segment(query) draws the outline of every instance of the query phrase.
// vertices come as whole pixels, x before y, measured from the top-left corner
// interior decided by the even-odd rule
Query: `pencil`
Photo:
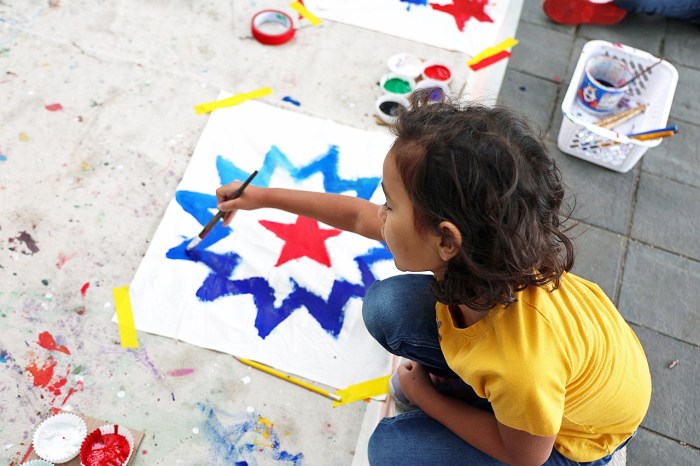
[[[210,232],[219,221],[226,215],[223,211],[219,210],[209,222],[204,227],[197,237],[190,241],[186,249],[190,250],[196,247]],[[259,172],[257,170],[252,173],[229,199],[232,200],[240,197],[245,189]]]
[[[646,110],[646,104],[642,104],[635,107],[602,119],[596,122],[596,125],[604,128],[609,129],[622,123],[632,118]]]
[[[635,133],[631,134],[628,134],[628,137],[635,137],[648,134],[665,132],[672,131],[673,133],[677,133],[678,132],[678,128],[676,125],[672,125],[667,127]]]
[[[661,138],[669,137],[673,136],[676,132],[671,130],[663,131],[652,132],[634,135],[630,135],[629,137],[637,140],[649,140]]]
[[[341,401],[341,397],[328,391],[296,378],[292,376],[270,367],[254,361],[237,357],[236,359],[245,364],[271,375],[306,389],[322,395],[335,401]]]

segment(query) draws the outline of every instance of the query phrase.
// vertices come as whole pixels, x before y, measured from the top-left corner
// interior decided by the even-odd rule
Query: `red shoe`
[[[560,24],[574,25],[585,24],[610,25],[618,23],[625,18],[627,11],[616,6],[614,2],[600,3],[594,3],[587,0],[543,0],[543,9],[545,14],[553,21]]]

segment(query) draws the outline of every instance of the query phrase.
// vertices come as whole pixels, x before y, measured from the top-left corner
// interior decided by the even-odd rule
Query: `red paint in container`
[[[451,74],[450,70],[446,67],[441,65],[434,65],[432,66],[426,67],[424,71],[424,75],[428,78],[433,79],[437,81],[446,81],[451,78]]]
[[[106,433],[101,429],[96,429],[88,435],[82,444],[80,451],[80,461],[83,466],[121,466],[127,463],[130,456],[132,447],[128,439],[119,432],[119,426],[114,424],[114,433]]]

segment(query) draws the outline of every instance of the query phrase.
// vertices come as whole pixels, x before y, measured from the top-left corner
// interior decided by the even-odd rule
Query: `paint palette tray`
[[[133,452],[128,462],[125,466],[131,465],[141,442],[144,436],[144,432],[128,427],[127,428],[133,436]],[[72,413],[79,417],[84,421],[87,428],[88,433],[105,425],[106,421],[97,419],[76,413]],[[32,460],[36,460],[40,459],[31,445],[29,449],[20,463],[21,464]],[[74,458],[66,463],[61,463],[61,465],[70,466],[80,466],[80,459],[78,455]],[[66,411],[57,411],[61,413]]]
[[[665,127],[668,119],[678,79],[678,73],[673,65],[646,52],[625,45],[599,40],[594,40],[585,44],[572,77],[561,107],[564,116],[559,132],[557,144],[562,152],[588,161],[621,173],[629,171],[641,158],[648,149],[655,147],[661,143],[660,139],[644,141],[628,138],[627,134]],[[630,87],[613,114],[644,104],[646,108],[644,113],[612,130],[597,126],[594,122],[610,114],[600,115],[592,114],[578,103],[577,94],[584,75],[584,69],[588,58],[600,55],[609,56],[619,60],[631,68],[636,74],[655,64],[655,66],[630,83]]]

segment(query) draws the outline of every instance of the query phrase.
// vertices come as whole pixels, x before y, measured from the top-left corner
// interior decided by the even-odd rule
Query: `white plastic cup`
[[[577,94],[578,100],[585,109],[591,112],[600,114],[614,111],[622,97],[626,94],[629,84],[627,84],[634,76],[628,66],[616,58],[602,55],[598,55],[590,58],[586,63],[583,78]]]
[[[391,125],[395,123],[397,111],[402,107],[408,109],[410,104],[408,100],[402,96],[394,94],[385,94],[379,97],[375,103],[375,114],[385,123]]]
[[[451,66],[443,60],[431,59],[424,62],[421,74],[423,79],[437,81],[447,84],[452,80],[454,73]]]
[[[388,72],[380,80],[380,86],[384,92],[397,95],[406,96],[412,92],[416,85],[415,80],[408,76],[393,72]]]

